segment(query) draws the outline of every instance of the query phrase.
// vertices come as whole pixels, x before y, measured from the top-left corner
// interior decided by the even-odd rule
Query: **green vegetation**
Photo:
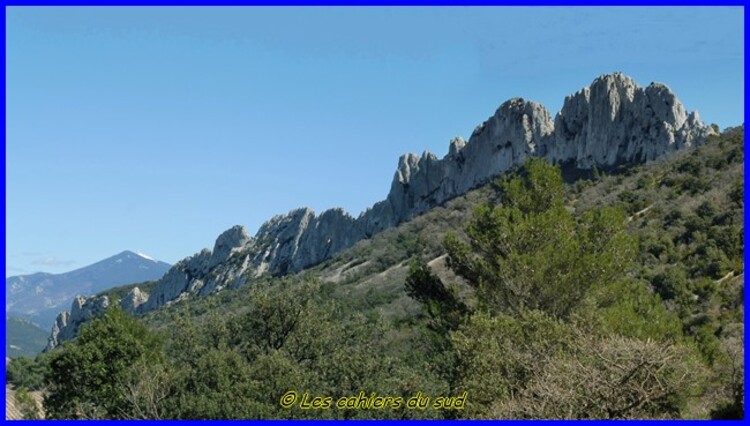
[[[577,306],[591,288],[598,288],[623,276],[631,265],[635,245],[634,240],[625,231],[625,215],[614,209],[606,208],[589,211],[578,220],[566,210],[563,201],[564,188],[559,170],[540,160],[531,160],[526,163],[524,178],[506,178],[500,185],[501,200],[499,206],[481,205],[475,210],[473,219],[466,229],[471,244],[462,243],[450,233],[445,243],[449,256],[449,266],[476,289],[482,309],[489,312],[514,314],[529,309],[541,310],[555,317],[567,317]]]
[[[45,348],[49,332],[42,329],[28,321],[19,318],[9,317],[6,316],[6,355],[11,358],[24,357],[33,358]]]
[[[15,403],[24,420],[36,420],[40,419],[39,407],[38,407],[37,403],[25,388],[18,388],[14,394]]]
[[[43,353],[33,360],[23,357],[13,359],[7,364],[6,371],[6,375],[7,381],[19,388],[23,388],[34,391],[43,389],[45,376],[49,368],[49,354]]]
[[[94,320],[83,326],[75,342],[52,354],[46,379],[48,386],[48,394],[45,399],[45,408],[48,418],[118,418],[133,411],[132,402],[124,391],[132,374],[132,365],[149,364],[159,362],[161,341],[140,322],[124,313],[121,309],[113,307],[107,310],[104,316]]]
[[[678,418],[695,416],[693,400],[706,383],[696,346],[682,340],[681,330],[657,298],[648,296],[645,285],[633,276],[631,267],[635,253],[636,240],[626,232],[626,215],[611,208],[592,209],[575,218],[563,205],[564,188],[559,170],[541,161],[527,161],[523,175],[505,178],[500,184],[500,204],[478,206],[467,228],[468,245],[449,234],[445,242],[450,268],[475,288],[479,303],[474,311],[462,317],[456,331],[447,333],[456,358],[455,376],[445,378],[457,389],[473,396],[461,415],[471,418]],[[423,270],[413,269],[407,281],[414,288],[432,287],[431,295],[443,285]],[[430,312],[455,309],[456,302],[446,297],[443,302],[418,298]],[[443,303],[445,309],[434,309],[434,303]]]
[[[603,418],[741,418],[744,410],[743,129],[735,128],[701,146],[655,162],[609,173],[600,170],[566,185],[558,168],[534,160],[508,175],[394,229],[386,230],[306,272],[281,278],[247,277],[250,284],[199,299],[189,299],[134,319],[115,309],[84,327],[78,339],[37,360],[15,359],[8,368],[9,382],[32,389],[47,388],[46,411],[50,418],[250,418]],[[338,399],[361,393],[407,399],[419,392],[434,397],[467,395],[463,409],[337,409]],[[332,398],[331,409],[301,409],[303,394]],[[280,406],[281,397],[293,389],[298,395],[291,409]],[[115,290],[122,296],[130,287]]]

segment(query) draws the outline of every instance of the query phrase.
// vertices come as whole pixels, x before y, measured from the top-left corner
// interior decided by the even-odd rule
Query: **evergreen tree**
[[[131,366],[139,360],[144,360],[151,363],[160,362],[162,355],[162,340],[150,331],[136,319],[126,314],[118,307],[111,307],[100,317],[83,326],[76,340],[63,345],[62,349],[52,354],[49,371],[46,378],[49,384],[47,396],[44,403],[48,418],[59,419],[102,418],[119,419],[132,417],[134,409],[126,397],[124,387],[131,373]]]
[[[615,209],[606,208],[589,211],[577,220],[563,205],[564,188],[560,170],[540,159],[527,160],[522,174],[500,182],[501,203],[495,206],[481,205],[475,211],[473,219],[466,229],[469,240],[468,245],[449,233],[444,244],[449,254],[449,266],[477,290],[480,309],[493,313],[515,313],[529,309],[538,309],[560,318],[566,318],[591,289],[622,278],[626,274],[634,256],[635,240],[625,232],[625,214]]]

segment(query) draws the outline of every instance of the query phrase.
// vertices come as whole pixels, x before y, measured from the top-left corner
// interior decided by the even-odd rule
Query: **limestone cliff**
[[[702,142],[712,132],[711,128],[701,123],[696,112],[688,113],[672,91],[665,85],[653,82],[646,88],[639,87],[632,79],[620,73],[598,77],[590,86],[566,98],[562,109],[556,118],[554,138],[547,141],[540,155],[556,162],[574,160],[577,168],[590,169],[595,165],[608,166],[623,163],[638,163],[652,160],[666,153]]]
[[[355,218],[340,209],[327,210],[318,216],[309,208],[301,208],[273,218],[261,226],[254,238],[247,237],[241,227],[235,227],[220,236],[213,251],[205,250],[178,263],[158,283],[148,300],[139,310],[144,312],[190,295],[204,295],[227,286],[240,285],[248,274],[255,276],[265,274],[280,275],[296,272],[315,265],[350,247],[360,240],[409,220],[446,201],[462,194],[521,164],[529,157],[544,157],[555,163],[571,163],[581,169],[625,163],[638,163],[652,160],[666,153],[703,142],[713,131],[699,120],[697,113],[688,114],[674,93],[665,85],[654,82],[645,88],[640,87],[630,78],[620,73],[598,77],[591,85],[566,98],[562,109],[553,120],[549,112],[540,104],[519,98],[504,101],[491,117],[477,127],[468,141],[458,137],[450,141],[447,155],[441,159],[429,152],[401,155],[387,198]]]
[[[48,351],[64,342],[72,339],[77,335],[81,325],[95,317],[101,315],[110,303],[108,296],[94,296],[87,298],[78,295],[73,301],[70,312],[63,312],[59,314],[53,326],[45,351]]]
[[[146,312],[190,296],[202,296],[229,287],[242,285],[247,278],[264,274],[280,275],[297,272],[317,264],[350,247],[360,240],[397,225],[470,190],[523,163],[528,157],[543,157],[554,163],[572,164],[580,169],[650,161],[666,153],[704,142],[713,130],[702,123],[695,112],[688,113],[673,92],[664,84],[652,83],[644,89],[621,72],[597,77],[591,85],[567,97],[561,110],[554,119],[542,105],[519,98],[506,101],[484,122],[475,128],[468,142],[458,136],[450,141],[447,155],[441,159],[429,152],[401,155],[387,197],[355,218],[340,209],[328,210],[319,215],[305,207],[273,218],[261,226],[255,237],[249,237],[242,226],[235,226],[219,236],[212,251],[206,249],[177,263],[157,283],[150,296],[139,293],[128,296],[125,307],[132,312]],[[62,336],[74,316],[72,312],[69,319],[58,317],[57,336]]]

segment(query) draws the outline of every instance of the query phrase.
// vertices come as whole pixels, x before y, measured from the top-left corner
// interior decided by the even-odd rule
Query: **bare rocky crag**
[[[50,350],[65,341],[73,339],[77,334],[81,326],[86,322],[102,314],[109,306],[110,302],[108,296],[94,296],[87,298],[79,295],[73,301],[70,312],[63,312],[59,314],[52,328],[47,347],[45,351]]]
[[[130,313],[143,313],[191,296],[203,296],[225,288],[243,285],[247,276],[280,275],[297,272],[326,260],[363,239],[407,221],[426,211],[489,181],[494,177],[521,164],[529,157],[541,157],[558,164],[570,164],[579,169],[641,163],[653,160],[667,153],[704,142],[714,130],[700,121],[696,112],[689,113],[667,86],[655,82],[644,88],[620,72],[597,77],[591,85],[566,98],[563,107],[553,120],[546,108],[537,103],[519,98],[508,100],[497,109],[495,114],[475,129],[468,142],[458,136],[450,141],[448,154],[442,159],[428,152],[400,156],[388,197],[355,218],[341,209],[328,210],[318,215],[307,207],[274,217],[263,225],[252,238],[242,226],[236,226],[219,235],[213,251],[206,249],[175,264],[157,283],[149,296],[135,288],[120,304]],[[62,324],[79,324],[79,319],[72,311],[69,317],[59,316],[56,337],[50,340],[51,346],[71,335]]]

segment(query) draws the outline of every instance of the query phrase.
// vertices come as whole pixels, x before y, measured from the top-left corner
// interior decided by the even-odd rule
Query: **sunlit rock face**
[[[431,153],[401,155],[387,197],[355,218],[341,209],[331,209],[317,215],[310,208],[301,208],[273,218],[262,225],[254,237],[250,237],[242,226],[232,227],[218,237],[213,250],[206,249],[175,264],[157,283],[149,296],[142,293],[128,295],[125,302],[128,310],[140,313],[149,311],[188,297],[201,296],[245,283],[248,278],[264,274],[281,275],[297,272],[322,262],[362,240],[404,222],[478,186],[534,157],[545,158],[554,163],[572,164],[580,169],[650,161],[666,153],[703,142],[714,131],[699,120],[697,113],[688,113],[673,92],[664,84],[652,83],[644,89],[620,72],[597,77],[591,85],[567,97],[561,110],[554,119],[541,104],[519,98],[507,100],[485,121],[476,128],[467,142],[459,136],[450,141],[447,154],[442,159]],[[57,336],[61,336],[75,315],[71,311],[70,318],[60,317],[57,323]]]
[[[541,155],[555,162],[563,162],[573,160],[578,168],[589,169],[595,166],[611,166],[623,163],[638,163],[653,160],[666,153],[703,142],[714,131],[701,122],[696,111],[688,114],[674,93],[665,85],[653,82],[645,88],[640,87],[630,78],[620,73],[600,76],[588,87],[566,98],[562,109],[555,119],[554,141],[546,145]]]
[[[110,299],[106,296],[94,296],[87,298],[78,295],[73,301],[70,312],[61,312],[53,325],[46,349],[44,351],[49,351],[64,342],[71,340],[76,336],[82,325],[90,320],[103,314],[110,304]]]

